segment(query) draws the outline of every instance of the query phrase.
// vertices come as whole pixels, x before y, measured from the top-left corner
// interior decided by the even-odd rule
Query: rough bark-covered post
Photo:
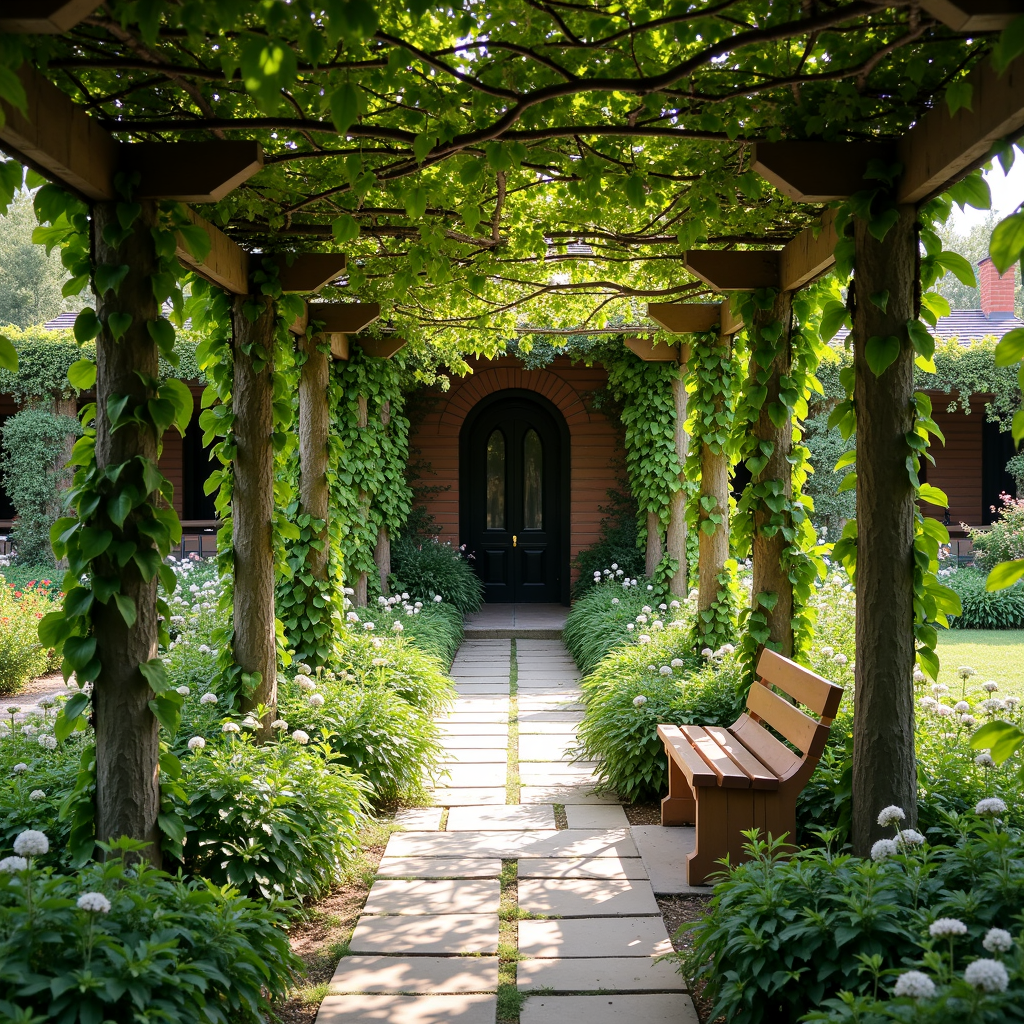
[[[915,303],[917,263],[916,215],[913,206],[898,207],[898,220],[881,242],[872,237],[863,219],[855,219],[856,267],[854,281],[855,310],[853,319],[857,456],[856,684],[854,733],[852,835],[855,854],[866,855],[873,841],[892,832],[877,825],[878,812],[892,803],[905,809],[907,827],[917,823],[913,684],[914,661],[913,606],[915,493],[908,476],[906,434],[913,429],[914,353],[905,324],[916,316]],[[898,337],[901,349],[895,361],[878,378],[867,364],[865,352],[870,337]],[[871,301],[871,296],[889,292],[885,311]]]
[[[789,459],[792,447],[793,426],[788,413],[781,427],[775,426],[769,415],[769,406],[779,402],[782,375],[789,375],[792,357],[790,341],[792,308],[792,293],[780,292],[769,310],[756,310],[754,317],[755,330],[778,323],[782,323],[782,333],[777,343],[775,357],[770,366],[758,367],[755,354],[751,359],[750,376],[753,380],[761,370],[770,370],[764,383],[768,390],[752,432],[757,442],[768,442],[772,447],[767,463],[753,478],[754,485],[773,480],[783,481],[782,492],[788,500],[792,495],[792,469]],[[788,658],[793,651],[793,597],[792,584],[782,562],[787,542],[781,529],[771,524],[772,514],[759,501],[753,517],[752,569],[752,593],[754,602],[761,593],[776,594],[776,601],[771,610],[755,603],[754,610],[766,614],[771,646]]]
[[[670,581],[669,591],[678,598],[688,593],[688,571],[686,551],[687,530],[686,515],[686,484],[685,471],[689,439],[685,429],[687,409],[686,373],[689,347],[681,344],[681,362],[677,373],[672,382],[673,397],[675,410],[675,450],[680,466],[680,487],[670,498],[670,520],[666,535],[666,548],[668,555],[677,561],[678,567]]]
[[[648,511],[646,515],[647,536],[645,564],[645,572],[648,577],[653,578],[656,569],[662,558],[663,552],[660,517],[657,511]]]
[[[234,657],[244,673],[260,672],[261,681],[243,701],[243,710],[253,710],[259,703],[276,708],[275,576],[273,532],[274,493],[273,410],[273,362],[268,362],[257,372],[254,362],[255,348],[272,355],[275,335],[275,312],[272,300],[255,300],[264,302],[260,316],[253,322],[245,314],[244,307],[254,299],[242,295],[235,299],[233,314],[234,342],[234,381],[232,397],[235,420],[236,459],[232,503],[234,560]],[[273,711],[261,724],[266,734]]]
[[[97,655],[103,667],[94,687],[93,701],[96,742],[96,837],[103,842],[124,836],[151,843],[143,855],[157,865],[161,860],[157,822],[159,810],[159,726],[148,705],[154,694],[138,667],[157,656],[157,575],[146,583],[133,560],[120,569],[120,593],[134,600],[138,618],[128,628],[115,602],[95,603],[92,618]],[[112,290],[97,298],[97,314],[104,325],[112,314],[129,314],[132,322],[118,342],[105,326],[96,343],[97,373],[96,458],[98,469],[123,465],[139,457],[157,463],[157,441],[151,429],[129,423],[112,432],[107,412],[108,399],[115,395],[128,395],[131,405],[143,404],[154,395],[138,375],[158,376],[158,351],[146,327],[160,315],[150,280],[156,269],[156,256],[151,232],[157,221],[157,204],[148,200],[134,222],[130,236],[115,250],[102,239],[107,226],[120,233],[116,203],[96,203],[92,211],[93,251],[97,264],[126,265],[129,269],[116,294]]]
[[[307,570],[316,580],[327,581],[329,546],[327,524],[329,512],[329,498],[327,481],[329,426],[328,390],[329,382],[329,357],[318,348],[325,341],[322,335],[300,338],[300,348],[307,358],[300,371],[299,400],[300,512],[322,521],[326,525],[314,538],[321,543],[320,550],[310,547],[307,557]]]

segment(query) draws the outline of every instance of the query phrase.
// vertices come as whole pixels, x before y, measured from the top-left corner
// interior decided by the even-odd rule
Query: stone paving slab
[[[360,917],[349,946],[351,953],[432,954],[481,953],[497,953],[499,923],[497,914],[476,914],[472,915],[436,915],[368,916]]]
[[[316,1024],[453,1024],[494,1024],[498,997],[492,994],[427,995],[413,996],[382,994],[366,995],[331,995],[324,1000],[317,1015]]]
[[[438,717],[437,722],[442,731],[448,726],[461,727],[485,724],[503,726],[507,733],[509,716],[508,712],[472,711],[454,711],[446,715]]]
[[[564,1024],[568,1021],[585,1021],[589,1024],[700,1024],[690,996],[681,994],[636,994],[610,995],[531,996],[525,1003],[520,1015],[520,1024]]]
[[[466,722],[447,718],[438,722],[439,732],[444,736],[467,735],[476,735],[481,736],[486,735],[507,738],[508,730],[507,719],[491,722]]]
[[[471,856],[513,858],[534,857],[637,857],[636,848],[627,830],[590,831],[586,830],[487,831],[458,833],[444,832],[396,833],[390,837],[386,850],[386,856]]]
[[[443,786],[432,789],[431,795],[436,805],[443,806],[488,805],[503,805],[506,801],[506,790],[504,786],[498,787],[473,787],[451,788]]]
[[[478,734],[470,733],[448,734],[442,733],[441,740],[444,748],[455,750],[478,749],[497,749],[507,753],[508,738],[506,734]]]
[[[519,863],[518,878],[566,878],[617,879],[647,879],[647,872],[640,858],[526,858]]]
[[[596,922],[592,919],[523,920],[518,923],[518,949],[523,956],[552,958],[631,957],[648,957],[672,952],[672,948],[664,923],[660,917],[637,917],[633,918],[607,918]]]
[[[504,767],[507,763],[507,746],[499,746],[467,748],[462,748],[446,744],[445,765],[457,764],[461,765],[478,763],[479,764],[492,764],[499,763]]]
[[[560,879],[524,879],[518,882],[518,907],[533,913],[558,916],[563,918],[580,917],[636,917],[646,915],[659,915],[660,911],[649,882],[645,880],[593,879],[578,878]]]
[[[525,734],[520,736],[518,742],[519,761],[548,761],[554,756],[568,756],[568,750],[574,746],[576,742],[575,733],[570,735],[546,734]]]
[[[455,690],[459,698],[483,696],[508,696],[510,691],[508,682],[498,683],[490,683],[478,681],[460,681],[455,684]]]
[[[582,711],[569,711],[561,710],[549,711],[532,709],[527,710],[520,706],[518,712],[518,720],[521,726],[525,723],[570,723],[577,724],[583,721],[584,715]]]
[[[553,784],[562,784],[569,785],[576,783],[594,785],[595,778],[590,770],[574,772],[559,772],[537,771],[538,762],[525,762],[520,765],[520,782],[521,786],[535,787]]]
[[[330,982],[330,994],[361,993],[399,993],[430,994],[496,991],[498,980],[498,957],[426,957],[350,956],[341,960]]]
[[[583,712],[586,708],[581,704],[563,701],[559,698],[554,698],[550,700],[540,700],[527,697],[519,698],[519,713],[528,712],[552,714],[559,714],[569,712]]]
[[[502,677],[507,681],[510,671],[510,661],[499,661],[485,658],[478,661],[471,662],[457,658],[449,675],[455,678],[466,675],[494,677]]]
[[[446,828],[447,832],[494,830],[555,829],[556,825],[553,807],[549,805],[533,804],[535,805],[519,805],[468,807],[455,807],[450,810]]]
[[[519,728],[520,738],[527,735],[567,736],[575,738],[579,721],[537,720],[532,718],[527,720],[519,719]]]
[[[465,713],[504,713],[507,717],[509,709],[509,697],[478,695],[459,695],[450,709],[450,713],[454,714]]]
[[[428,807],[424,808],[404,808],[397,811],[394,820],[408,830],[415,831],[435,831],[439,829],[443,808],[439,807]]]
[[[711,894],[713,886],[691,886],[687,881],[687,857],[695,848],[695,828],[690,826],[669,827],[655,826],[633,826],[631,831],[650,878],[655,893],[662,895],[687,894]]]
[[[601,806],[567,805],[565,809],[568,827],[572,829],[625,828],[629,823],[625,812],[621,806],[605,805]]]
[[[441,914],[497,914],[500,897],[500,883],[496,880],[424,880],[384,879],[375,881],[367,897],[363,910],[364,914],[436,915]]]
[[[565,805],[576,804],[618,804],[618,798],[613,794],[598,794],[593,791],[593,783],[589,780],[581,780],[575,785],[570,784],[571,780],[567,780],[565,785],[522,785],[520,791],[520,802],[525,803],[556,803]]]
[[[501,860],[497,858],[442,858],[392,857],[384,856],[377,869],[377,877],[462,878],[499,878],[501,871]]]
[[[611,992],[656,991],[686,991],[685,982],[671,962],[635,957],[615,958],[545,959],[522,960],[517,965],[517,982],[519,990],[549,989],[555,992],[584,992],[602,990]]]
[[[455,764],[446,766],[444,775],[440,776],[437,780],[443,786],[454,789],[467,787],[474,788],[503,786],[507,778],[507,768],[503,758],[501,763],[483,764]]]

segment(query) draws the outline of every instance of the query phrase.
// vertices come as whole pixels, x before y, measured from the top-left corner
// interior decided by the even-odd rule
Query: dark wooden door
[[[524,399],[514,398],[494,403],[476,418],[464,450],[468,463],[462,476],[468,489],[468,528],[465,532],[475,568],[484,583],[487,602],[560,602],[560,435],[554,420],[543,408]]]

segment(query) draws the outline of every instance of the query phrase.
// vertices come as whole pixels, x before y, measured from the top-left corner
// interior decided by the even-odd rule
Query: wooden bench
[[[731,864],[745,860],[743,831],[755,828],[778,839],[784,836],[795,839],[795,800],[818,764],[844,689],[766,648],[758,661],[757,678],[750,688],[745,712],[729,727],[659,725],[658,732],[665,746],[669,764],[669,792],[662,802],[662,825],[696,824],[696,847],[687,859],[688,884],[702,884],[719,866],[714,863],[728,854]],[[803,753],[801,757],[764,727],[768,725]],[[815,719],[796,706],[801,703],[820,717]],[[775,689],[793,699],[793,703],[778,694]]]

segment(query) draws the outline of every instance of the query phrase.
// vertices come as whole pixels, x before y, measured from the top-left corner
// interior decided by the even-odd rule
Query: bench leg
[[[728,791],[716,786],[697,788],[696,808],[695,850],[687,857],[687,880],[690,885],[706,884],[708,876],[722,867],[714,862],[728,853]]]
[[[695,823],[697,810],[693,792],[683,773],[670,756],[668,765],[669,771],[669,791],[667,796],[663,798],[661,805],[661,822],[663,826],[687,825]]]

